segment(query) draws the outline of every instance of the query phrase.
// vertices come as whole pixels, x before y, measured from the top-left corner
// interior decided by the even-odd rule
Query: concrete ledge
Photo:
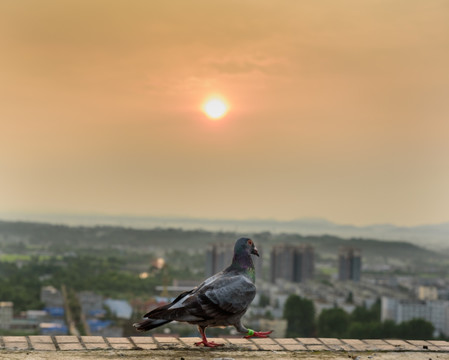
[[[365,340],[325,338],[268,338],[264,339],[258,338],[249,339],[239,338],[209,338],[211,340],[225,345],[212,350],[227,351],[235,351],[252,352],[256,351],[287,352],[303,352],[307,353],[314,352],[347,352],[351,353],[366,352],[382,352],[449,353],[449,342],[437,340],[393,340],[369,339]],[[190,337],[132,337],[128,338],[124,337],[76,336],[2,336],[0,340],[0,356],[2,352],[21,351],[51,351],[55,352],[74,351],[109,350],[127,350],[131,351],[142,350],[187,350],[203,348],[193,345],[200,338]]]

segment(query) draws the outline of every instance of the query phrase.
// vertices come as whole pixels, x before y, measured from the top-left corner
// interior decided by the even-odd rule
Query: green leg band
[[[253,336],[254,334],[254,330],[250,329],[248,329],[247,337],[248,336]]]

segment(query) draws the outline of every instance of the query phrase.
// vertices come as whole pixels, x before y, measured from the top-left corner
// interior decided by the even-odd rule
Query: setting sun
[[[219,98],[215,97],[207,100],[202,107],[202,109],[209,118],[214,119],[218,119],[224,116],[228,111],[228,106],[225,101]]]

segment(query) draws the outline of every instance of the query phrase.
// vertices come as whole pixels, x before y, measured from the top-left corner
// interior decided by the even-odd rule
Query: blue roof
[[[46,326],[42,326],[43,323],[41,323],[40,328],[40,333],[45,335],[60,334],[64,334],[62,335],[68,334],[68,328],[65,323],[61,322],[54,322],[52,323],[46,323],[45,322]]]
[[[93,332],[97,332],[102,330],[103,329],[108,327],[114,323],[110,320],[104,320],[92,319],[88,319],[87,322],[91,331]]]
[[[64,308],[60,307],[47,307],[43,309],[48,312],[51,316],[60,317],[64,316],[65,313]]]
[[[106,311],[104,310],[92,310],[88,312],[89,316],[98,317],[98,316],[102,316],[106,314]]]

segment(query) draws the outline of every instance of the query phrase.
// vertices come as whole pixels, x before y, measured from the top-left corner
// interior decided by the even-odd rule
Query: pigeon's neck
[[[248,276],[249,276],[254,283],[255,280],[255,270],[251,255],[244,253],[243,254],[235,253],[230,268],[230,270],[234,270],[239,272],[243,272]]]

